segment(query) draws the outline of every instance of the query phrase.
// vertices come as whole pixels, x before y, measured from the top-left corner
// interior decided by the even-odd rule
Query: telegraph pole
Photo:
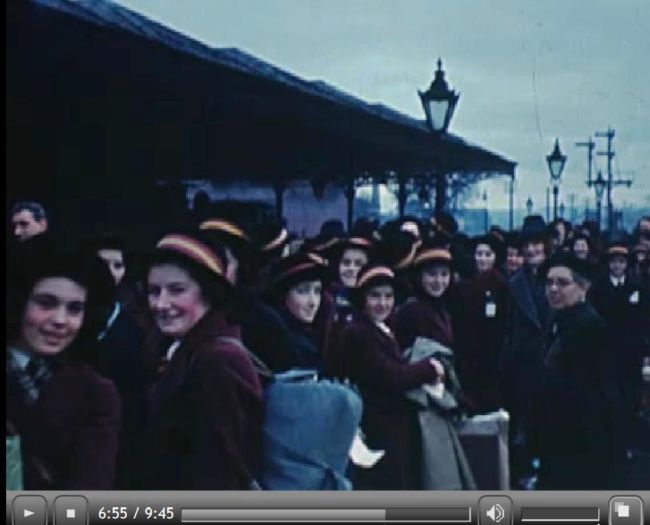
[[[596,145],[590,136],[587,142],[579,142],[575,143],[576,146],[581,147],[588,147],[588,176],[587,183],[588,187],[592,187],[592,175],[593,155],[593,151]]]
[[[605,132],[595,132],[596,137],[607,137],[607,152],[597,152],[597,155],[607,156],[607,184],[606,188],[607,192],[607,227],[611,235],[613,225],[612,223],[613,217],[612,200],[611,196],[612,188],[612,179],[613,175],[611,167],[612,160],[615,154],[612,149],[612,142],[615,135],[615,129],[610,128]]]
[[[612,163],[615,153],[612,148],[612,142],[615,135],[615,129],[610,128],[605,132],[595,132],[596,137],[607,137],[607,152],[597,152],[598,155],[607,156],[607,183],[606,187],[607,191],[607,204],[608,208],[607,215],[607,224],[610,234],[614,228],[613,220],[614,218],[612,199],[612,191],[614,186],[625,185],[630,188],[633,180],[625,179],[613,180]]]

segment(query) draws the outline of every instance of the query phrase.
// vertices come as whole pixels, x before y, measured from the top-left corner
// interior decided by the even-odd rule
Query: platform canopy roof
[[[467,174],[468,182],[491,176],[514,175],[516,163],[450,133],[439,138],[430,133],[424,120],[415,119],[381,104],[368,103],[320,80],[308,81],[237,49],[211,47],[107,0],[32,0],[12,3],[8,18],[7,83],[9,144],[12,162],[25,163],[37,171],[44,166],[56,167],[55,171],[129,180],[165,180],[208,179],[218,181],[247,180],[269,183],[316,177],[327,181],[362,173],[443,171]]]

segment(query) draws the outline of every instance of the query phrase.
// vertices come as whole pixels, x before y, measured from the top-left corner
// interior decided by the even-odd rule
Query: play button
[[[13,501],[13,525],[47,525],[47,503],[44,497],[35,495],[17,496]]]

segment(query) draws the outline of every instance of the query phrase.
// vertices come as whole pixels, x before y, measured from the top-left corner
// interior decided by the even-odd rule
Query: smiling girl
[[[366,443],[370,449],[385,451],[385,455],[373,468],[360,470],[355,477],[355,488],[370,490],[395,490],[416,489],[421,487],[421,468],[422,458],[416,406],[406,399],[405,392],[427,383],[435,383],[443,377],[444,369],[439,361],[428,358],[410,365],[402,353],[388,322],[394,307],[394,295],[395,275],[389,267],[371,263],[360,271],[352,299],[357,312],[354,320],[344,329],[341,348],[343,368],[336,371],[339,377],[346,377],[359,388],[364,404],[363,416],[361,426],[366,436]]]
[[[444,248],[434,247],[423,247],[414,259],[412,268],[415,296],[399,308],[395,315],[395,323],[396,335],[403,350],[410,348],[417,337],[423,337],[431,339],[449,348],[453,347],[454,341],[451,316],[447,302],[448,291],[452,280],[452,258],[450,252]]]
[[[143,463],[140,469],[142,487],[149,489],[247,489],[256,476],[261,450],[261,428],[263,416],[262,389],[255,369],[247,351],[241,342],[239,327],[231,324],[226,317],[226,306],[234,300],[232,284],[227,280],[225,252],[201,233],[171,234],[160,239],[148,268],[147,280],[148,304],[157,327],[168,343],[160,349],[162,362],[160,375],[149,393],[145,435],[141,455]]]
[[[327,267],[325,260],[313,253],[299,253],[280,260],[275,269],[275,277],[267,293],[269,300],[277,311],[290,334],[288,338],[290,360],[285,364],[290,368],[314,369],[319,372],[324,372],[323,343],[320,339],[316,321],[323,295],[323,281]]]
[[[48,252],[34,253],[10,274],[7,311],[6,400],[7,419],[21,437],[24,488],[28,490],[48,489],[52,490],[109,489],[113,488],[120,424],[120,399],[112,382],[100,376],[91,365],[95,341],[99,327],[98,283],[101,279],[101,271],[107,272],[98,261],[84,261],[78,255]]]

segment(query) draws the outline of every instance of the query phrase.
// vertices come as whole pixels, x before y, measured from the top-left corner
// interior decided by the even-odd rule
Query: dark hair
[[[582,234],[574,235],[570,241],[570,248],[572,253],[573,253],[576,242],[580,240],[584,240],[589,248],[589,253],[592,257],[594,254],[594,247],[592,239],[587,235]]]
[[[521,253],[522,247],[521,237],[519,231],[515,230],[507,233],[505,237],[505,248],[512,248],[516,249]]]
[[[44,208],[40,203],[33,201],[21,201],[14,204],[12,208],[11,215],[12,217],[16,214],[22,211],[26,210],[32,213],[35,220],[39,221],[48,218]]]
[[[355,244],[353,238],[343,240],[337,244],[337,246],[333,256],[333,263],[330,268],[332,274],[332,278],[336,281],[340,281],[340,266],[344,256],[348,250],[358,250],[365,254],[367,261],[369,262],[373,253],[373,245],[364,246],[363,244]]]
[[[575,281],[581,284],[584,284],[593,281],[595,274],[593,266],[588,262],[578,258],[572,254],[558,253],[545,262],[545,263],[541,269],[541,274],[545,279],[551,269],[555,267],[565,267],[570,270]]]
[[[475,252],[478,245],[483,244],[489,246],[491,250],[495,253],[495,262],[494,267],[497,268],[505,261],[505,254],[504,243],[492,234],[489,233],[484,235],[478,236],[473,239],[473,249],[472,251],[473,259],[475,259]]]
[[[88,240],[85,244],[85,246],[88,250],[92,250],[96,252],[100,250],[112,250],[121,251],[124,255],[127,251],[126,244],[118,237],[111,233],[106,233]]]
[[[117,236],[111,233],[107,233],[96,237],[94,237],[84,242],[82,247],[87,256],[98,256],[99,250],[110,250],[119,251],[122,255],[122,259],[124,264],[125,270],[123,281],[127,282],[131,281],[136,273],[133,262],[132,256],[125,242]]]
[[[69,347],[64,349],[65,357],[78,359],[90,362],[96,362],[96,343],[98,334],[104,326],[112,300],[114,287],[112,278],[106,265],[97,257],[88,258],[80,251],[67,252],[56,250],[41,251],[44,245],[38,245],[32,250],[19,252],[11,259],[7,274],[6,316],[6,341],[11,344],[20,339],[22,323],[29,298],[35,286],[40,280],[53,277],[61,277],[69,279],[85,289],[87,295],[82,326],[77,336]]]

